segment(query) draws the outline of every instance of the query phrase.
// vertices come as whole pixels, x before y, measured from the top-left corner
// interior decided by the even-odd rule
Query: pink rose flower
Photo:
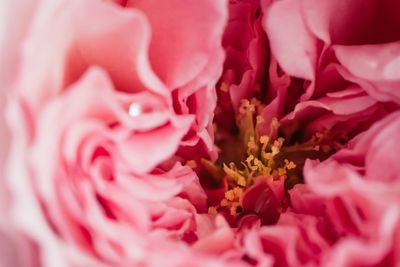
[[[3,44],[2,62],[12,62],[11,69],[0,78],[7,95],[6,118],[12,139],[7,163],[5,200],[0,202],[13,224],[8,235],[0,237],[17,249],[9,259],[14,263],[21,254],[21,262],[33,255],[32,264],[55,267],[88,266],[239,266],[397,266],[400,261],[400,190],[400,170],[395,160],[400,148],[396,140],[400,127],[399,111],[400,95],[396,90],[400,83],[398,58],[399,34],[392,25],[400,24],[395,11],[400,7],[393,1],[361,1],[267,0],[169,1],[139,0],[37,1],[22,0],[10,8],[12,14],[27,14],[16,29],[15,36]],[[0,245],[0,254],[7,251]]]

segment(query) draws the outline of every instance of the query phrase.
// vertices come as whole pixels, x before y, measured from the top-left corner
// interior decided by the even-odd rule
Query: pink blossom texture
[[[3,5],[0,47],[0,115],[0,212],[0,266],[65,267],[178,267],[367,266],[400,266],[400,169],[397,158],[400,153],[400,15],[400,1],[391,0],[45,0],[18,0]]]

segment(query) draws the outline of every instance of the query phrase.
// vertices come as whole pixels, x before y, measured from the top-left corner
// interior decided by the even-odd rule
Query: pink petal
[[[398,71],[400,64],[400,43],[391,43],[393,44],[377,45],[351,46],[335,46],[335,51],[338,59],[352,75],[363,80],[370,81],[373,86],[364,86],[365,90],[373,97],[381,101],[394,101],[400,104],[400,95],[399,90],[394,89],[400,85],[400,75]]]
[[[196,77],[206,66],[210,61],[210,55],[213,49],[217,49],[217,42],[222,35],[223,27],[225,23],[226,15],[226,2],[222,0],[214,1],[209,0],[201,1],[197,1],[193,0],[184,2],[176,0],[168,1],[141,0],[139,1],[128,1],[127,6],[137,8],[145,13],[150,22],[152,33],[152,37],[150,45],[150,57],[151,63],[155,71],[162,80],[172,89],[183,85]]]
[[[396,10],[400,8],[398,1],[361,0],[349,1],[343,0],[333,1],[325,0],[321,1],[315,0],[301,0],[303,16],[307,25],[314,34],[327,43],[352,45],[357,44],[370,44],[390,42],[398,40],[400,36],[396,28],[400,23]]]
[[[147,57],[147,53],[150,41],[150,26],[142,13],[136,10],[125,10],[108,3],[99,5],[96,1],[88,1],[84,3],[74,0],[63,6],[64,1],[51,3],[43,3],[38,10],[33,23],[33,28],[27,37],[23,52],[23,60],[18,87],[35,110],[46,100],[64,90],[66,86],[74,82],[92,65],[98,65],[107,70],[117,90],[123,90],[131,92],[141,90],[145,88],[162,94],[166,92],[163,84],[153,72]],[[61,17],[58,12],[59,8],[63,10]],[[91,16],[97,20],[86,20]],[[54,42],[47,42],[48,38]]]
[[[317,58],[317,41],[313,35],[309,31],[304,23],[300,8],[300,0],[286,0],[282,1],[274,2],[266,14],[263,25],[269,37],[271,49],[277,60],[284,70],[289,74],[298,77],[311,80],[315,77],[315,66]]]

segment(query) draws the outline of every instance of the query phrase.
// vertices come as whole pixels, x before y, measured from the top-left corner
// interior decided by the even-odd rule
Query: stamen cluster
[[[265,106],[258,100],[254,98],[250,100],[243,99],[236,119],[236,124],[239,130],[238,138],[243,147],[243,155],[238,157],[245,159],[238,162],[232,162],[226,163],[222,161],[221,166],[217,165],[203,159],[203,164],[210,173],[217,177],[223,175],[223,178],[226,183],[226,190],[224,196],[217,205],[209,207],[209,214],[215,214],[223,210],[229,211],[230,215],[235,216],[244,211],[242,203],[244,193],[252,186],[258,177],[263,177],[270,181],[282,181],[290,185],[286,190],[298,183],[302,183],[301,173],[301,169],[305,159],[312,154],[324,155],[325,154],[330,154],[340,148],[340,143],[329,140],[329,131],[315,133],[308,141],[291,145],[285,143],[285,138],[281,137],[277,137],[280,126],[277,118],[273,118],[270,124],[269,134],[264,134],[260,136],[257,127],[259,124],[264,123],[263,117],[260,115]],[[299,154],[304,154],[295,162],[292,158]]]

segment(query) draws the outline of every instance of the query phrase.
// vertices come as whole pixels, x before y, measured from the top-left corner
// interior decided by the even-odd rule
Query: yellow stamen
[[[197,164],[196,161],[192,160],[188,160],[186,163],[186,165],[193,169],[197,168]]]
[[[241,197],[243,193],[243,189],[239,187],[235,187],[233,190],[233,192],[236,198],[241,198]]]
[[[247,146],[247,153],[248,155],[252,154],[256,154],[258,151],[258,147],[256,143],[255,144],[254,136],[250,136],[249,139]]]
[[[230,214],[234,216],[235,215],[237,214],[237,208],[239,205],[239,203],[233,203],[230,209]]]
[[[296,168],[296,164],[293,162],[286,159],[284,160],[285,164],[285,168],[289,170],[292,169]]]
[[[227,83],[223,82],[220,87],[220,90],[226,93],[229,91],[229,85]]]
[[[208,208],[208,214],[214,216],[218,214],[216,213],[218,213],[216,208],[212,206]]]
[[[234,181],[240,185],[244,186],[246,185],[245,183],[246,179],[238,172],[234,164],[230,164],[230,167],[224,164],[223,167],[223,169],[228,176],[234,180],[232,181]]]
[[[235,197],[233,190],[229,190],[225,192],[225,198],[230,201],[233,201]]]
[[[281,176],[285,176],[287,173],[285,168],[278,168],[278,175]]]
[[[229,204],[228,200],[226,199],[222,199],[220,203],[221,206],[224,207],[228,206]]]
[[[241,177],[238,177],[237,184],[241,186],[245,187],[247,183],[246,184],[246,180],[243,176],[239,176]]]

